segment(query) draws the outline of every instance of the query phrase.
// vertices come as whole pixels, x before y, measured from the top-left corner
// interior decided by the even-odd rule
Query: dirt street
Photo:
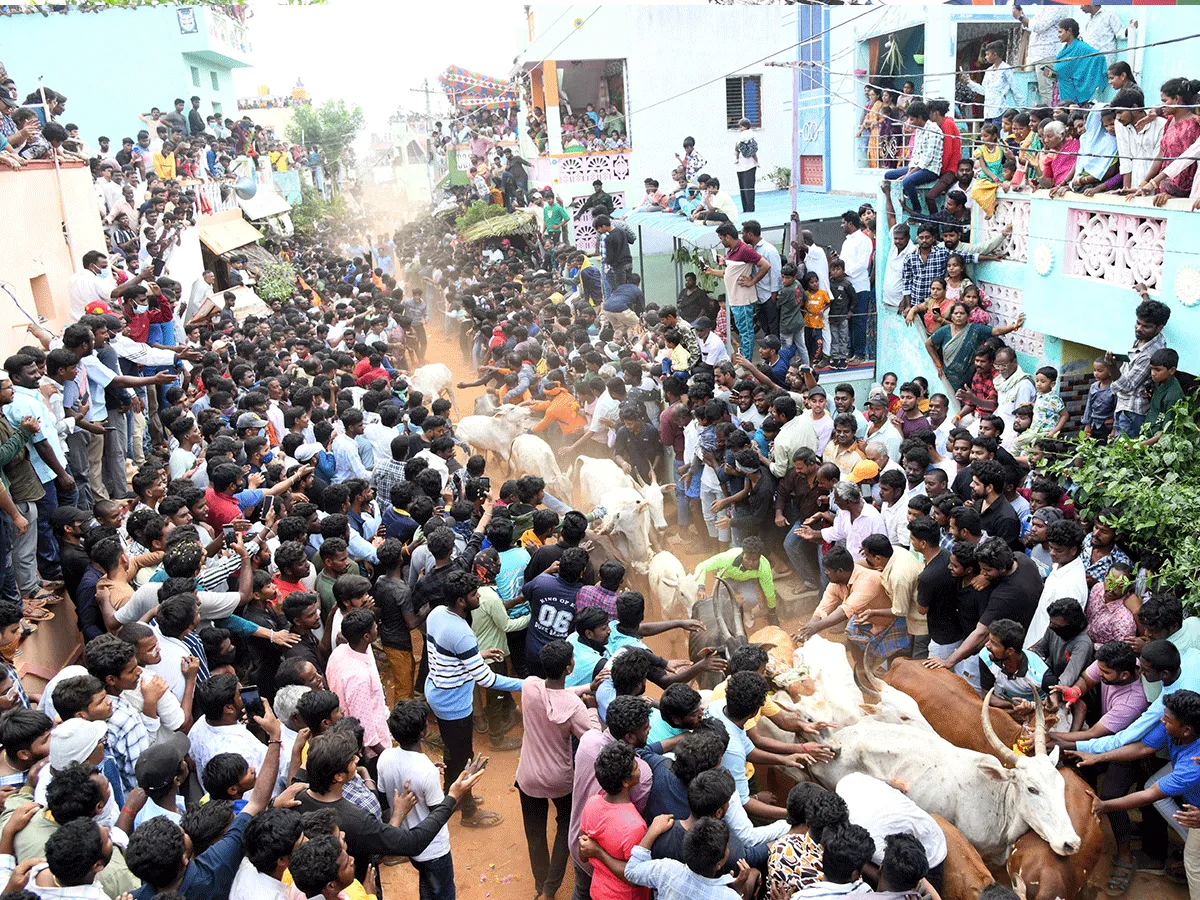
[[[475,792],[484,799],[484,807],[504,817],[503,824],[482,830],[462,828],[457,814],[449,826],[459,900],[531,900],[535,893],[522,824],[519,797],[514,784],[519,751],[492,753],[486,774]],[[473,380],[476,376],[469,360],[463,361],[456,341],[444,339],[440,322],[434,321],[429,324],[427,359],[445,362],[461,380]],[[417,872],[407,862],[382,868],[380,875],[382,894],[390,900],[418,897]],[[1168,879],[1138,874],[1126,896],[1132,900],[1186,900],[1187,888]],[[790,632],[807,619],[816,603],[815,595],[794,596],[793,581],[785,580],[779,584],[781,624]],[[677,631],[647,641],[655,651],[671,659],[687,656],[686,642]],[[1091,877],[1090,888],[1102,897],[1110,866],[1106,856]],[[457,391],[457,402],[463,414],[469,414],[482,388]],[[703,548],[684,547],[673,550],[689,567],[703,558]],[[556,896],[562,900],[570,897],[573,886],[573,867],[568,863],[565,879]],[[487,736],[475,734],[475,751],[487,754]],[[630,587],[646,591],[645,579],[634,579]],[[492,472],[493,484],[502,483],[504,473]],[[658,609],[648,609],[648,618],[658,618]],[[439,751],[427,750],[435,761],[441,760]],[[519,727],[509,734],[520,736]]]

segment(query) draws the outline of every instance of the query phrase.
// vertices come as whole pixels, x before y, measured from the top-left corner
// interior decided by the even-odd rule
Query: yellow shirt
[[[823,312],[831,303],[828,293],[818,288],[817,292],[807,293],[804,305],[804,312],[805,326],[812,328],[823,328]]]
[[[350,885],[341,892],[339,896],[345,898],[345,900],[375,900],[376,895],[367,893],[361,883],[356,878]],[[292,886],[294,883],[290,870],[286,869],[280,882],[286,886]]]
[[[160,152],[153,155],[153,163],[156,174],[161,181],[176,180],[176,161],[173,153],[164,155]]]

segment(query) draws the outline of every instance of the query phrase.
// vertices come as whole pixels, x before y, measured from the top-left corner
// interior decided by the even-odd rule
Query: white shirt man
[[[875,841],[876,848],[873,860],[877,866],[882,864],[887,835],[898,833],[911,835],[923,845],[930,869],[939,866],[947,857],[947,847],[944,834],[935,820],[896,788],[878,779],[862,773],[852,773],[843,777],[836,785],[835,792],[845,801],[851,823],[866,829]]]
[[[1112,63],[1116,57],[1116,41],[1127,37],[1129,26],[1122,22],[1117,13],[1098,4],[1093,4],[1089,7],[1093,12],[1084,11],[1080,19],[1080,38],[1096,50],[1107,54],[1106,63]]]
[[[196,766],[197,776],[201,778],[206,763],[219,753],[232,753],[244,757],[249,764],[257,770],[261,768],[266,755],[266,746],[255,738],[243,723],[216,726],[210,725],[203,715],[195,721],[188,735],[191,747],[190,754]]]
[[[916,245],[912,240],[908,240],[903,250],[896,250],[894,244],[890,249],[885,268],[883,286],[883,303],[891,307],[898,307],[903,299],[903,268],[904,260],[916,250]]]
[[[110,302],[115,283],[107,276],[107,268],[101,271],[105,274],[97,274],[89,268],[83,268],[71,277],[68,289],[70,304],[70,320],[75,323],[85,314],[86,306],[93,301]]]
[[[856,292],[868,291],[870,287],[870,262],[873,249],[870,238],[860,230],[855,230],[846,236],[839,255],[845,264],[846,275],[850,280]]]
[[[1069,597],[1075,600],[1084,608],[1088,598],[1088,590],[1083,560],[1079,555],[1065,565],[1055,565],[1045,580],[1042,593],[1026,633],[1025,650],[1029,648],[1043,637],[1049,624],[1048,608],[1055,600],[1065,597]]]
[[[1150,120],[1140,129],[1134,125],[1125,125],[1118,120],[1115,124],[1119,161],[1119,172],[1130,176],[1129,187],[1137,187],[1147,180],[1151,168],[1157,157],[1166,125],[1166,120],[1160,116]]]
[[[715,367],[721,363],[731,361],[726,345],[714,331],[709,331],[706,337],[702,338],[697,335],[702,361],[707,365]]]

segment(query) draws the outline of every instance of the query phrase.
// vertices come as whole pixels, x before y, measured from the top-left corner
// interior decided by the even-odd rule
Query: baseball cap
[[[878,465],[874,462],[869,460],[863,460],[855,464],[849,477],[849,480],[857,484],[876,478],[880,472]]]
[[[694,330],[712,330],[714,326],[713,321],[709,318],[701,315],[693,324]]]
[[[869,405],[880,405],[886,407],[890,404],[886,394],[881,391],[871,391],[868,396],[866,403]]]
[[[759,341],[761,347],[778,351],[782,346],[780,338],[772,334],[768,334]]]
[[[172,737],[165,739],[161,736],[159,741],[141,752],[135,762],[135,775],[138,786],[148,793],[153,794],[169,786],[179,773],[180,767],[188,752],[188,741],[185,735],[178,732],[166,732]]]
[[[52,527],[59,530],[69,524],[79,524],[90,520],[91,514],[71,506],[60,506],[51,515],[50,520]]]
[[[1059,509],[1055,507],[1043,507],[1033,513],[1032,517],[1048,525],[1061,520],[1066,519],[1064,513]]]
[[[825,389],[819,385],[814,385],[813,387],[809,388],[807,392],[809,397],[816,396],[827,396]]]
[[[86,305],[85,309],[85,313],[91,315],[101,314],[110,315],[114,315],[113,309],[106,301],[100,300],[94,300]]]
[[[107,733],[107,723],[73,718],[56,726],[51,732],[49,762],[51,770],[60,771],[75,762],[84,762],[95,750],[97,746]]]
[[[236,422],[236,428],[240,429],[253,427],[258,428],[265,428],[269,423],[252,412],[250,412],[240,414]]]
[[[306,463],[316,456],[322,448],[322,444],[316,443],[301,444],[296,450],[293,457],[300,463]]]

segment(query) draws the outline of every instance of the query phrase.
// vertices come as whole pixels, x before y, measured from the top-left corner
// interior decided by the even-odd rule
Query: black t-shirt
[[[991,588],[980,591],[967,584],[960,587],[958,595],[958,614],[963,636],[968,635],[974,631],[990,598]]]
[[[238,654],[240,661],[247,666],[247,684],[256,684],[264,697],[273,700],[276,692],[276,673],[282,658],[282,649],[270,641],[256,640],[245,640],[240,642],[245,651]],[[259,626],[274,631],[286,631],[288,626],[287,619],[271,611],[252,605],[248,605],[239,610],[239,615]]]
[[[64,582],[71,600],[75,602],[77,589],[82,578],[90,564],[90,557],[77,545],[60,543],[60,559],[64,577]]]
[[[385,647],[406,651],[412,651],[411,633],[404,617],[404,611],[414,613],[412,593],[405,581],[389,577],[381,577],[376,583],[371,593],[379,612],[381,641]]]
[[[990,537],[999,537],[1006,541],[1010,547],[1019,554],[1023,556],[1023,549],[1020,539],[1020,520],[1011,505],[1004,497],[998,497],[996,501],[980,514],[981,526]]]
[[[935,558],[929,561],[918,578],[917,597],[919,606],[927,610],[927,620],[930,638],[936,644],[952,644],[966,637],[959,618],[959,593],[958,580],[951,573],[949,567],[950,553],[943,549]]]
[[[681,318],[690,323],[703,316],[715,319],[718,309],[716,301],[705,291],[698,287],[693,291],[689,292],[685,290],[679,294],[677,302],[677,309]]]
[[[1042,590],[1042,581],[1036,565],[1031,559],[1023,554],[1015,554],[1016,569],[1013,573],[1006,575],[993,585],[987,602],[978,621],[988,626],[997,619],[1008,619],[1019,622],[1027,631],[1037,607]]]
[[[543,574],[523,584],[522,595],[530,605],[531,618],[526,634],[526,656],[532,667],[530,671],[540,671],[540,666],[535,661],[539,659],[542,647],[554,640],[564,640],[570,635],[575,615],[575,598],[584,583],[568,583],[557,575]]]
[[[972,471],[970,464],[955,475],[951,483],[951,490],[964,502],[971,500],[973,495],[971,487]]]
[[[560,560],[564,551],[568,547],[558,542],[546,544],[536,550],[532,556],[525,571],[524,581],[529,582],[546,571],[553,563]],[[597,580],[593,565],[589,559],[585,567],[582,584],[595,584]]]
[[[613,451],[629,463],[635,472],[646,484],[651,480],[655,464],[663,452],[663,448],[658,430],[648,423],[643,423],[639,430],[632,431],[623,425],[616,432]]]

